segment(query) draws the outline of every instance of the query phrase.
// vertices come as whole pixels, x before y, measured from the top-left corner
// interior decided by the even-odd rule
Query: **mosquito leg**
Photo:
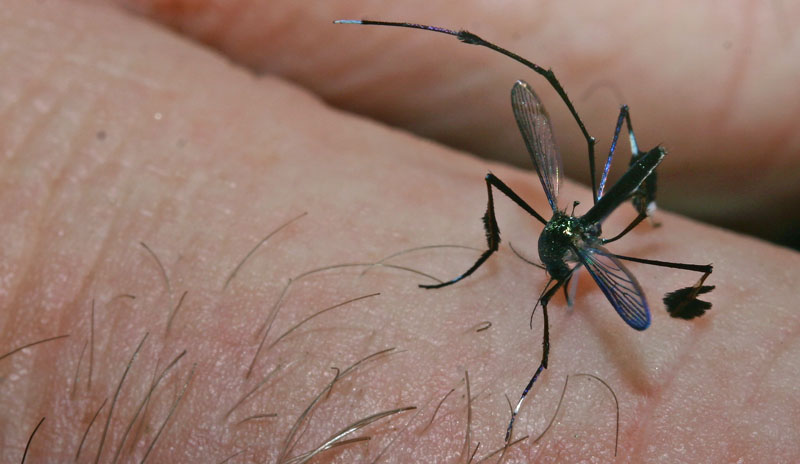
[[[686,263],[680,263],[656,260],[647,259],[618,255],[614,254],[616,258],[633,262],[664,267],[697,272],[701,272],[705,274],[703,280],[712,273],[714,267],[710,264],[706,265],[702,265]]]
[[[627,110],[627,106],[625,105],[626,109],[625,113],[625,117],[626,125],[629,137],[629,141],[632,154],[632,158],[637,157],[640,153],[638,146],[632,125],[630,114]],[[632,159],[631,164],[636,161]]]
[[[487,190],[487,208],[483,218],[487,241],[487,249],[469,269],[459,276],[451,280],[438,284],[428,285],[420,284],[419,287],[429,289],[439,288],[451,285],[470,275],[476,270],[498,249],[500,241],[500,232],[496,220],[493,200],[492,187],[496,188],[507,196],[519,206],[538,220],[546,225],[546,220],[512,190],[498,178],[491,173],[488,173],[485,178]]]
[[[608,156],[601,177],[599,186],[597,192],[598,197],[595,199],[598,200],[602,197],[607,179],[614,152],[615,151],[619,136],[622,127],[623,121],[628,121],[629,134],[632,134],[630,126],[629,110],[627,105],[622,105],[615,128],[613,137]],[[593,178],[595,174],[593,171],[589,173]]]
[[[660,223],[654,220],[652,216],[656,209],[657,174],[655,171],[650,174],[633,194],[631,198],[634,207],[636,211],[649,217],[650,217],[654,227],[659,227]]]
[[[617,121],[608,157],[605,164],[601,177],[598,189],[598,199],[603,196],[613,155],[619,138],[623,122],[625,123],[628,133],[631,152],[630,166],[634,165],[647,152],[640,152],[638,146],[632,124],[629,109],[626,105],[622,105]],[[642,183],[631,195],[632,202],[637,212],[651,218],[654,226],[660,226],[652,218],[652,214],[656,208],[656,204],[655,200],[657,187],[657,180],[655,170]],[[622,234],[611,241],[621,238]]]
[[[661,225],[652,219],[652,213],[656,210],[657,175],[654,171],[632,195],[632,202],[636,210],[641,214],[645,214],[651,218],[651,221],[656,228]],[[638,159],[646,153],[640,151],[636,139],[629,112],[625,113],[625,119],[628,132],[632,156],[631,157],[630,165],[635,164]]]
[[[710,270],[703,274],[693,286],[682,288],[666,294],[663,299],[663,301],[669,313],[672,317],[689,320],[703,315],[707,310],[711,308],[711,303],[699,299],[698,296],[713,290],[715,286],[707,286],[703,285],[707,277],[711,274]]]
[[[649,216],[646,214],[640,212],[638,216],[621,232],[617,235],[609,239],[603,239],[602,242],[604,244],[612,242],[617,240],[621,238],[636,227],[636,226]]]
[[[576,266],[570,275],[570,278],[565,287],[568,290],[565,290],[565,294],[568,307],[572,307],[574,303],[576,294],[577,294],[578,284],[582,266]]]
[[[538,367],[534,374],[524,389],[519,400],[513,410],[511,418],[505,436],[505,442],[508,443],[511,438],[514,422],[524,400],[542,371],[547,368],[549,352],[549,324],[547,310],[547,305],[550,299],[554,296],[557,291],[567,280],[562,280],[555,283],[551,288],[546,291],[539,301],[542,305],[543,321],[542,358]]]
[[[713,271],[713,267],[711,264],[703,265],[670,262],[629,257],[618,255],[613,255],[620,259],[646,264],[676,269],[685,270],[704,273],[702,275],[694,285],[682,288],[666,294],[663,301],[668,311],[672,317],[684,319],[691,319],[701,316],[712,307],[710,303],[698,299],[699,295],[712,291],[716,287],[703,285],[705,281]]]
[[[543,224],[547,224],[548,221],[546,220],[504,183],[490,172],[486,175],[485,179],[487,186],[490,184],[502,192],[519,206]]]
[[[569,308],[573,306],[573,299],[570,290],[572,289],[573,285],[571,285],[573,275],[572,274],[567,278],[566,283],[563,287],[563,291],[565,299]]]
[[[485,213],[483,219],[487,242],[487,249],[469,269],[459,276],[449,281],[438,284],[428,285],[420,284],[419,287],[429,289],[439,288],[451,285],[470,275],[482,265],[498,248],[500,241],[500,233],[496,220],[490,178],[491,174],[486,175],[487,197],[487,208]]]
[[[335,24],[356,24],[400,27],[425,30],[454,36],[463,43],[485,47],[504,55],[522,64],[545,78],[566,105],[570,113],[578,125],[587,144],[589,161],[590,166],[593,197],[596,203],[598,197],[595,174],[595,163],[594,148],[597,140],[589,134],[583,122],[566,92],[551,69],[546,69],[510,51],[496,45],[468,31],[463,30],[455,31],[439,27],[403,22],[378,21],[366,20],[336,20]]]
[[[581,218],[584,224],[592,225],[601,223],[607,217],[621,204],[631,198],[639,189],[642,184],[655,170],[663,160],[667,153],[663,147],[657,146],[641,156],[609,189]]]

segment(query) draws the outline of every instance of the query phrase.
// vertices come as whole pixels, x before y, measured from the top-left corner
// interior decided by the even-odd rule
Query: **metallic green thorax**
[[[578,260],[574,250],[580,249],[587,243],[595,243],[598,239],[599,231],[596,226],[588,227],[578,218],[559,211],[555,213],[545,227],[539,238],[538,245],[540,258],[550,276],[557,280],[562,280],[567,278],[572,271],[566,262],[574,262]]]

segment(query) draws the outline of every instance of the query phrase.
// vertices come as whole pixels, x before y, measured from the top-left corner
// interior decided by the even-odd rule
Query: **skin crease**
[[[346,425],[378,412],[412,405],[420,408],[380,421],[353,435],[373,438],[325,453],[321,463],[373,459],[395,438],[383,457],[387,462],[466,461],[467,404],[462,380],[468,369],[472,396],[469,447],[480,457],[501,446],[508,415],[505,394],[515,400],[540,356],[541,314],[527,327],[531,307],[547,278],[515,257],[506,244],[533,258],[541,226],[500,195],[495,196],[504,246],[477,274],[457,286],[432,292],[415,288],[426,279],[398,269],[344,270],[302,279],[289,291],[268,342],[310,314],[348,299],[380,291],[381,295],[333,310],[302,327],[260,357],[249,380],[244,377],[259,341],[254,337],[287,279],[307,270],[338,263],[371,262],[408,247],[447,243],[482,247],[483,176],[489,168],[543,214],[547,207],[537,179],[529,173],[482,161],[328,107],[308,91],[273,77],[256,77],[214,53],[146,21],[108,7],[76,3],[7,1],[2,20],[0,210],[3,216],[0,354],[34,340],[67,333],[70,337],[36,346],[0,361],[0,461],[18,463],[31,430],[45,416],[28,454],[30,462],[70,460],[96,410],[108,400],[84,442],[80,462],[94,462],[102,441],[101,462],[110,462],[119,447],[124,460],[141,460],[195,367],[186,391],[147,459],[153,462],[216,462],[243,450],[232,462],[275,461],[295,418],[341,369],[390,346],[404,351],[368,362],[338,382],[315,411],[293,454],[309,450]],[[610,249],[621,254],[715,264],[711,313],[695,322],[672,320],[659,305],[661,294],[695,281],[693,274],[631,264],[653,307],[653,325],[642,333],[628,329],[585,275],[571,311],[559,295],[550,305],[551,364],[523,408],[516,435],[539,435],[552,415],[566,375],[590,371],[610,383],[620,400],[620,462],[792,462],[798,460],[798,320],[793,287],[800,260],[797,253],[661,212],[658,230],[645,224]],[[608,392],[591,380],[572,379],[558,422],[538,444],[523,443],[510,452],[508,462],[613,461],[614,408]],[[469,266],[477,253],[460,249],[416,252],[391,261],[447,279]],[[143,416],[120,447],[124,431],[157,375],[184,349],[187,353],[157,386]],[[245,265],[226,290],[221,287],[236,264],[266,234],[304,211],[309,214],[275,235]],[[589,203],[588,191],[567,182],[561,193],[562,207],[577,199]],[[620,230],[634,215],[626,205],[604,225],[607,232]],[[226,418],[226,411],[278,366],[282,366],[259,391]],[[108,412],[132,352],[149,333],[121,388],[109,421]],[[162,261],[170,283],[167,289],[157,264],[139,242],[145,242]],[[167,319],[184,291],[188,292],[167,333]],[[645,148],[659,139],[638,134]],[[482,321],[492,321],[490,330],[475,332]],[[432,420],[435,405],[454,387]],[[247,416],[278,414],[241,423]],[[95,300],[93,345],[91,306]]]

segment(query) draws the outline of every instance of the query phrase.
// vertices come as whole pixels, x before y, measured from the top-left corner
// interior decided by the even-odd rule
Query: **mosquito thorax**
[[[578,218],[568,215],[563,212],[556,212],[546,225],[539,238],[538,245],[540,259],[551,277],[557,280],[567,279],[571,271],[567,261],[578,261],[574,251],[585,240],[586,232],[585,228]]]

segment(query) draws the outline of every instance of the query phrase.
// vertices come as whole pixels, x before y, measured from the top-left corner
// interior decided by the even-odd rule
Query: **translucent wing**
[[[636,279],[618,259],[605,249],[599,246],[585,247],[577,250],[579,260],[587,269],[614,308],[627,324],[638,330],[645,330],[650,324],[651,320],[649,308],[643,291]]]
[[[554,141],[550,119],[544,107],[534,92],[526,82],[519,80],[514,85],[511,92],[512,109],[519,128],[552,209],[557,212],[557,199],[560,180],[563,170],[562,162]]]

